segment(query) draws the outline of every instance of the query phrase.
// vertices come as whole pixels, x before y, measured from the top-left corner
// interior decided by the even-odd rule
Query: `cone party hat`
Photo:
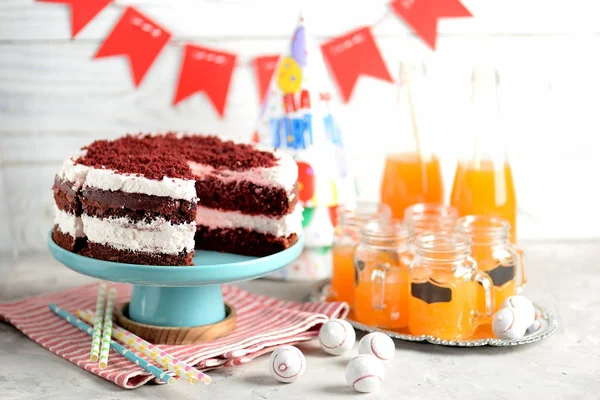
[[[269,145],[291,155],[297,162],[299,171],[298,186],[300,203],[304,208],[305,246],[330,246],[333,241],[333,225],[335,225],[335,208],[340,205],[352,206],[356,201],[356,190],[355,181],[348,164],[341,131],[334,110],[336,105],[332,95],[333,87],[320,49],[307,30],[304,17],[300,16],[289,45],[280,57],[272,77],[260,114],[257,128],[253,136],[253,140],[262,144]],[[329,220],[326,227],[323,216]]]

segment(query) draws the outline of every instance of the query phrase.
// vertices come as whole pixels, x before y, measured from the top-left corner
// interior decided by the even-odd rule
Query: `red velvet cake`
[[[126,263],[156,265],[192,265],[194,248],[256,256],[264,256],[284,250],[295,243],[302,228],[302,210],[297,201],[297,167],[292,158],[277,151],[259,148],[254,145],[221,140],[217,137],[168,133],[163,135],[130,135],[111,141],[99,140],[82,149],[82,154],[67,159],[56,176],[53,188],[56,208],[53,238],[59,246],[89,257]]]

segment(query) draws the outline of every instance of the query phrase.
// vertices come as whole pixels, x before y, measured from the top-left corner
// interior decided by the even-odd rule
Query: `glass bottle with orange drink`
[[[348,303],[352,307],[354,303],[355,275],[354,266],[354,254],[359,242],[360,230],[363,224],[372,219],[380,219],[387,220],[392,216],[389,207],[383,204],[360,202],[354,208],[340,207],[337,210],[338,222],[332,251],[333,255],[333,259],[331,283],[331,298],[336,301],[343,301]]]
[[[391,221],[383,221],[371,221],[363,226],[360,237],[360,243],[355,252],[356,283],[353,316],[356,321],[370,326],[401,331],[408,326],[408,309],[409,267],[412,257],[409,247],[410,243],[408,230],[402,223]]]
[[[423,73],[417,73],[415,66],[404,65],[401,71],[400,102],[401,107],[399,113],[401,126],[405,127],[404,131],[390,139],[389,145],[394,147],[395,151],[389,153],[386,157],[380,191],[381,202],[390,206],[394,218],[402,219],[406,208],[415,203],[439,203],[443,202],[444,191],[441,171],[440,160],[432,151],[427,140],[428,138],[420,128],[416,106],[414,87],[418,87],[423,80]]]
[[[497,82],[496,75],[488,69],[479,68],[474,71],[472,80],[473,94],[470,122],[467,131],[470,137],[467,142],[473,145],[464,147],[465,151],[460,157],[457,166],[450,201],[453,206],[457,208],[460,216],[473,215],[485,215],[499,217],[508,221],[511,227],[510,234],[510,241],[516,243],[517,223],[516,219],[517,207],[516,195],[511,166],[506,151],[501,124],[497,94]]]

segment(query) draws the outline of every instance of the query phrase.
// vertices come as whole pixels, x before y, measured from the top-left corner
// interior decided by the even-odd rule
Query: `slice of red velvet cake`
[[[297,165],[291,158],[277,151],[260,149],[253,145],[223,141],[213,136],[170,134],[161,135],[131,135],[112,141],[97,141],[83,149],[82,154],[66,160],[56,177],[53,189],[56,206],[54,240],[61,247],[90,257],[126,263],[157,265],[191,265],[195,248],[258,256],[269,255],[290,247],[296,242],[302,228],[302,208],[297,202]]]

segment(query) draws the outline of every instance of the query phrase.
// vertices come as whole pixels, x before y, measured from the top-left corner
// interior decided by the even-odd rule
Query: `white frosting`
[[[243,214],[237,211],[223,211],[215,209],[198,206],[196,220],[197,226],[201,225],[206,226],[212,229],[217,228],[243,228],[259,232],[260,233],[273,235],[277,237],[286,237],[294,233],[299,234],[302,230],[303,210],[301,206],[297,205],[293,212],[280,218],[274,218],[261,215],[249,215]]]
[[[162,218],[156,219],[149,223],[142,221],[134,222],[125,217],[103,219],[89,216],[84,214],[81,218],[83,222],[83,229],[90,242],[106,245],[122,250],[156,253],[178,254],[184,250],[189,251],[193,250],[196,227],[195,223],[182,224],[174,225]]]
[[[75,164],[73,160],[79,156],[74,156],[64,161],[57,175],[58,177],[62,179],[73,183],[73,190],[77,190],[85,183],[86,179],[89,169],[89,167],[81,164]]]
[[[248,181],[260,186],[281,186],[290,194],[293,190],[298,177],[298,170],[297,165],[291,157],[280,152],[274,152],[278,160],[275,166],[268,168],[252,168],[244,171],[226,170],[219,170],[215,174],[215,169],[211,166],[190,161],[188,163],[194,175],[200,180],[213,176],[218,179],[227,182],[236,181]]]
[[[128,193],[139,193],[143,194],[168,197],[192,201],[196,199],[195,181],[176,178],[171,178],[165,177],[161,180],[154,180],[132,174],[121,174],[109,169],[99,169],[93,168],[88,171],[86,182],[86,186],[113,191],[120,191]]]
[[[55,212],[54,223],[62,233],[70,235],[74,237],[81,237],[85,236],[84,234],[82,222],[81,218],[76,216],[73,214],[60,210],[55,204]]]

